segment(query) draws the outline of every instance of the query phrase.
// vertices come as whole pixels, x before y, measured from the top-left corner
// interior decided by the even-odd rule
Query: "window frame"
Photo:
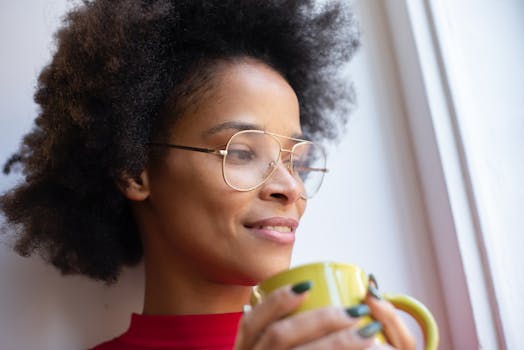
[[[443,40],[445,33],[443,10],[438,0],[404,0],[406,1],[384,2],[395,52],[412,142],[422,187],[426,210],[431,230],[431,236],[437,260],[440,283],[445,300],[451,340],[455,349],[472,349],[476,348],[497,349],[507,348],[499,309],[480,218],[463,140],[457,120],[460,98],[453,84],[457,73],[454,69],[453,57],[447,55]]]

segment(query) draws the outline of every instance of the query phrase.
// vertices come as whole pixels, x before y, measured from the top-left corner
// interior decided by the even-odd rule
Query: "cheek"
[[[154,178],[152,198],[158,211],[170,229],[183,227],[188,230],[190,226],[196,230],[208,230],[218,226],[220,227],[229,226],[241,216],[248,204],[252,199],[248,193],[241,193],[230,188],[224,181],[222,176],[221,163],[215,159],[208,160],[206,155],[192,154],[184,158],[170,159],[162,170],[162,175]]]
[[[186,154],[182,153],[177,157],[173,157],[166,161],[164,167],[161,171],[160,182],[163,187],[158,190],[168,190],[174,197],[180,197],[184,198],[197,197],[201,198],[214,193],[227,191],[228,188],[222,177],[222,169],[220,160],[212,155],[189,152]]]

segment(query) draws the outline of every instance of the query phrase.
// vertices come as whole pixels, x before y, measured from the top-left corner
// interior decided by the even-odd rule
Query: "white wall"
[[[382,290],[407,293],[417,297],[432,309],[441,327],[443,349],[450,349],[444,302],[442,298],[430,236],[418,179],[398,75],[381,1],[355,1],[362,27],[364,44],[350,69],[357,88],[359,105],[350,122],[347,133],[338,146],[332,148],[329,160],[330,172],[320,193],[310,203],[300,228],[293,264],[319,260],[332,260],[356,263],[377,276]],[[0,343],[3,349],[69,349],[86,347],[117,334],[127,327],[130,311],[140,311],[143,281],[141,268],[127,271],[117,285],[109,288],[80,277],[62,277],[50,267],[42,265],[38,258],[20,258],[10,251],[7,236],[0,239]],[[32,97],[37,74],[49,57],[51,34],[58,24],[58,18],[66,8],[66,1],[21,0],[16,2],[0,2],[0,150],[0,159],[6,159],[16,148],[22,135],[30,126],[36,112]],[[18,178],[1,176],[0,191],[7,189]]]

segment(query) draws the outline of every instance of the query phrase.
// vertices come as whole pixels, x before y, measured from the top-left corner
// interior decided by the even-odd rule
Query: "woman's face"
[[[222,156],[176,149],[169,149],[166,156],[149,164],[147,168],[149,196],[143,203],[147,209],[146,221],[141,224],[146,255],[153,254],[164,262],[165,268],[181,269],[212,282],[235,284],[253,284],[289,266],[296,227],[306,207],[306,201],[301,196],[303,191],[300,185],[284,166],[280,166],[268,181],[256,190],[240,192],[228,187],[222,176]],[[293,89],[278,73],[262,63],[252,60],[245,60],[230,64],[223,65],[216,76],[209,94],[186,112],[175,124],[166,142],[195,147],[222,149],[233,134],[245,127],[264,130],[286,136],[299,136],[301,132],[298,101]]]

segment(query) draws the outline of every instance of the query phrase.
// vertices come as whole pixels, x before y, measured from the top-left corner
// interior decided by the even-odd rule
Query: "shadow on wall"
[[[143,296],[143,269],[141,265],[132,269],[125,270],[117,284],[110,286],[79,276],[62,276],[54,267],[45,265],[39,257],[23,258],[11,250],[12,235],[1,235],[0,240],[0,275],[2,279],[0,286],[0,337],[3,349],[80,349],[89,347],[119,334],[127,329],[131,312],[141,312]]]

